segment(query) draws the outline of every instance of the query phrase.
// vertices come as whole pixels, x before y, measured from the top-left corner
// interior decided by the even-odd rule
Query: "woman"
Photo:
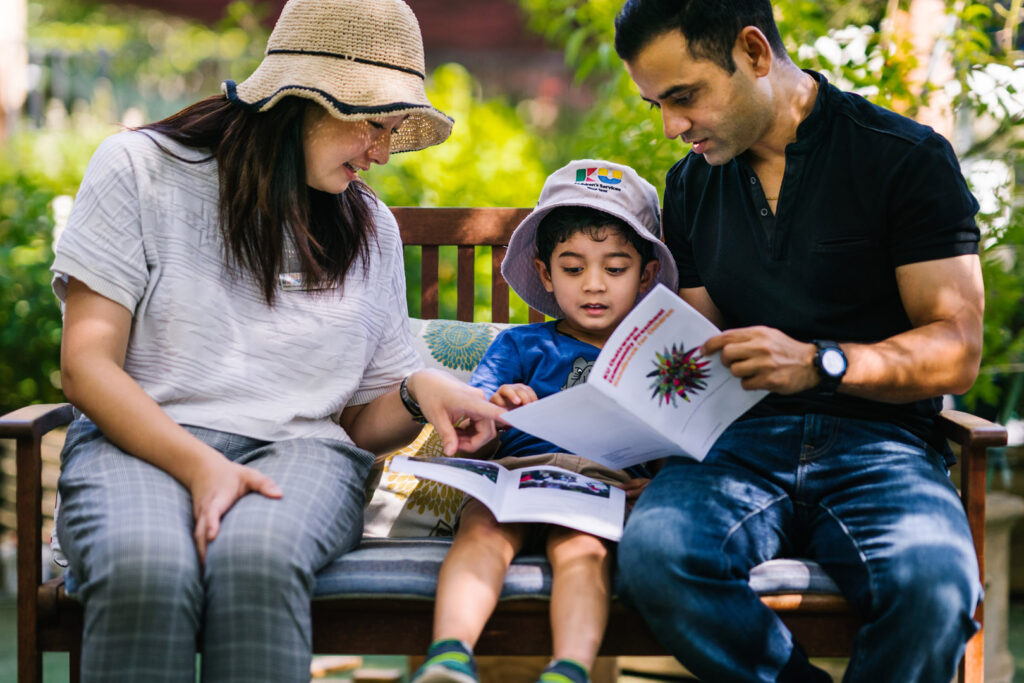
[[[422,43],[416,18],[402,0],[289,0],[271,35],[265,59],[251,77],[160,122],[110,137],[94,154],[56,253],[54,289],[65,305],[62,369],[64,392],[81,412],[70,428],[61,462],[59,536],[70,563],[69,589],[85,604],[82,667],[83,681],[194,681],[196,638],[202,639],[202,676],[209,681],[308,681],[311,646],[309,605],[316,571],[359,542],[364,482],[374,455],[411,441],[425,415],[439,431],[449,452],[477,447],[492,438],[497,410],[477,391],[441,374],[422,371],[408,331],[401,244],[394,218],[358,179],[359,170],[387,162],[390,152],[420,149],[447,139],[452,121],[430,106],[424,91]]]

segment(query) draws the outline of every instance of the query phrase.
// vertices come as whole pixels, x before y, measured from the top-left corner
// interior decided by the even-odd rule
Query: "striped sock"
[[[574,660],[568,659],[556,659],[551,662],[541,674],[538,683],[590,683],[589,675],[586,668],[580,663]]]
[[[478,681],[477,669],[471,650],[466,643],[456,639],[446,639],[433,642],[427,652],[427,659],[411,679],[411,683],[440,683],[444,682],[459,683],[474,683]]]

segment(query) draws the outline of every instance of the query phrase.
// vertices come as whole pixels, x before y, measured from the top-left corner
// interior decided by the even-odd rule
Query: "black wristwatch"
[[[814,340],[817,350],[814,361],[814,365],[820,378],[820,382],[816,388],[818,392],[827,395],[833,395],[839,386],[847,369],[847,358],[837,342],[825,340]]]

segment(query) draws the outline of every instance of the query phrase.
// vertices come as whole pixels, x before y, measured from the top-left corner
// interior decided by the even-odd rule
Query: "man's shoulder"
[[[832,87],[832,107],[834,111],[833,122],[835,126],[850,126],[852,134],[873,137],[877,136],[891,142],[902,142],[911,147],[936,134],[932,128],[900,114],[869,101],[859,94],[840,90]]]

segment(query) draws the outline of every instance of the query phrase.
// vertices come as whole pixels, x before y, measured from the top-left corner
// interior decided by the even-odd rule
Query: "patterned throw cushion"
[[[387,456],[379,473],[365,512],[364,537],[401,537],[452,536],[454,517],[463,495],[459,490],[389,469],[393,455],[444,457],[440,439],[429,424],[411,444]],[[484,323],[470,323],[448,320],[429,320],[411,319],[415,347],[423,358],[427,367],[443,369],[466,382],[499,330],[507,328],[508,324]]]

